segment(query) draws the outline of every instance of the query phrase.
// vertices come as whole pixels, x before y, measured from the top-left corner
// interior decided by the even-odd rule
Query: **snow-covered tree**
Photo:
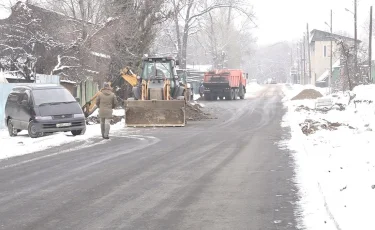
[[[57,42],[50,36],[48,34],[41,25],[41,20],[35,16],[26,4],[20,3],[12,7],[12,16],[6,20],[3,20],[0,26],[0,68],[20,75],[28,79],[35,76],[36,72],[43,73],[48,72],[45,68],[51,60],[50,57],[62,50],[63,50],[63,44]]]

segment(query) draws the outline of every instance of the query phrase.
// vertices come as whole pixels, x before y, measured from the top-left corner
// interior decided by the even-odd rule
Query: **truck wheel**
[[[225,97],[226,100],[232,100],[232,91],[228,92],[228,93]]]
[[[231,91],[232,96],[232,100],[236,100],[236,93],[234,89]]]

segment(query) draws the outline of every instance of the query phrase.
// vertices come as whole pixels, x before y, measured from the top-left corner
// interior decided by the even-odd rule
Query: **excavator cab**
[[[126,115],[125,121],[128,126],[141,126],[145,127],[150,126],[185,126],[185,99],[184,95],[186,91],[186,79],[183,79],[178,76],[176,70],[176,62],[173,58],[167,57],[147,57],[143,59],[142,71],[137,86],[133,87],[134,99],[126,100]]]

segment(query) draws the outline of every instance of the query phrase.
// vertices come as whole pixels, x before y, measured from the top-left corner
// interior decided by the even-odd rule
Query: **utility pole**
[[[301,69],[300,84],[302,84],[303,86],[304,82],[303,84],[304,74],[304,70],[303,61],[304,63],[303,58],[303,46],[301,41],[300,46],[300,58],[301,56],[300,61]]]
[[[355,74],[355,79],[358,72],[358,68],[357,51],[358,47],[357,46],[357,0],[354,0],[354,24],[355,36],[354,41],[355,39],[354,43],[355,42],[354,46],[355,52],[354,56],[355,68],[354,70]]]
[[[373,11],[373,7],[371,5],[370,10],[370,22],[369,39],[369,79],[367,80],[372,81],[372,74],[371,76],[372,72],[372,30],[373,24],[372,26],[373,18],[373,14],[372,16]]]
[[[300,62],[298,57],[299,55],[299,45],[300,44],[296,43],[296,54],[297,70],[297,78],[296,80],[298,81],[298,79],[301,79]],[[299,82],[297,82],[296,81],[296,85],[297,83],[301,84],[300,80]]]
[[[307,42],[308,58],[308,63],[309,73],[308,71],[309,75],[308,74],[309,78],[309,82],[310,84],[312,83],[311,72],[312,72],[311,69],[311,60],[310,45],[309,24],[307,24]],[[314,83],[315,85],[315,82]]]
[[[306,40],[306,36],[304,35],[302,43],[303,45],[303,83],[305,86],[306,82],[306,50],[305,46]]]
[[[329,85],[329,92],[331,95],[331,84],[333,72],[332,70],[333,66],[333,20],[332,11],[331,9],[330,20],[330,31],[331,35],[330,44],[330,68]]]

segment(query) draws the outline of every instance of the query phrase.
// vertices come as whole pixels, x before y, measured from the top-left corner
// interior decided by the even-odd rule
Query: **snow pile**
[[[38,138],[33,139],[28,136],[27,131],[23,131],[19,133],[17,137],[10,137],[7,130],[0,130],[0,144],[1,146],[0,159],[4,159],[16,156],[28,154],[33,153],[47,149],[51,147],[54,147],[73,142],[82,141],[88,141],[93,138],[101,138],[101,132],[100,125],[91,125],[86,127],[87,129],[85,134],[81,136],[73,136],[70,132],[64,133],[56,133]],[[123,120],[115,125],[111,126],[111,131],[110,135],[125,129],[125,124]]]
[[[294,152],[296,167],[296,182],[300,187],[301,198],[300,202],[301,208],[302,222],[306,229],[339,229],[346,230],[357,229],[366,230],[375,229],[375,224],[372,219],[375,205],[375,116],[375,85],[369,86],[358,86],[350,93],[339,93],[326,97],[331,97],[335,104],[342,104],[342,107],[334,107],[327,111],[318,111],[314,109],[315,100],[293,101],[289,100],[301,87],[292,88],[285,91],[286,97],[284,101],[288,109],[282,125],[291,127],[291,139],[282,144]],[[305,135],[306,128],[314,130]]]

